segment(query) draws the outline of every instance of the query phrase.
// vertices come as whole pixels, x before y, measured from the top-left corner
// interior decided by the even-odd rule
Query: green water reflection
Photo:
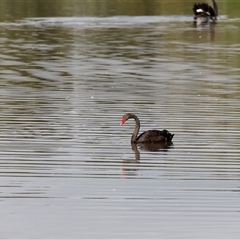
[[[29,17],[61,17],[84,16],[95,16],[102,17],[118,15],[138,16],[147,15],[192,15],[191,6],[196,1],[192,0],[183,1],[185,0],[174,1],[164,0],[124,0],[126,1],[118,0],[102,0],[104,1],[95,0],[87,1],[83,0],[79,1],[77,0],[73,1],[63,0],[59,1],[55,0],[51,1],[47,0],[31,0],[33,1],[25,0],[0,0],[0,6],[1,12],[0,21],[12,21]],[[240,1],[233,1],[223,0],[218,3],[220,11],[220,15],[226,15],[231,18],[235,18],[240,16],[239,10],[240,8]]]

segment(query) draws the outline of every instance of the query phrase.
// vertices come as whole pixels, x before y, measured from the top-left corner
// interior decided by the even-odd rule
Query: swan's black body
[[[215,0],[212,0],[212,2],[213,6],[208,5],[210,4],[204,3],[195,3],[193,6],[194,19],[194,23],[207,23],[209,20],[210,19],[214,24],[217,20],[218,12],[218,8],[217,4]]]
[[[165,129],[161,131],[159,130],[149,130],[142,133],[137,137],[136,142],[140,143],[149,142],[160,142],[171,141],[174,135],[175,134],[171,134],[168,130]]]

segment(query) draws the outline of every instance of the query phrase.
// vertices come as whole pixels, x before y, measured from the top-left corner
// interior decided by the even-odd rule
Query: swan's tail
[[[175,134],[171,134],[168,130],[165,129],[162,131],[163,135],[167,141],[171,141],[174,135]]]

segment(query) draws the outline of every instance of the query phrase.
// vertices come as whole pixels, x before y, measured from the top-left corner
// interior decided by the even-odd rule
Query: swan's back
[[[161,131],[157,130],[149,130],[142,133],[137,137],[136,141],[140,143],[149,142],[162,142],[171,141],[174,135],[175,134],[171,134],[167,129],[166,131],[165,129]]]

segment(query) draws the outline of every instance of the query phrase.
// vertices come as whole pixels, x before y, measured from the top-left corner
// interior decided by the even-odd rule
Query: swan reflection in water
[[[137,174],[137,170],[141,167],[140,164],[140,155],[146,153],[147,154],[146,152],[159,152],[159,154],[163,152],[167,152],[169,149],[173,148],[173,143],[171,142],[158,142],[154,143],[131,143],[131,146],[133,151],[135,155],[135,158],[130,160],[122,160],[122,176],[132,176]]]
[[[156,142],[154,143],[131,143],[132,149],[134,151],[135,155],[135,160],[136,162],[140,162],[140,152],[138,148],[139,146],[140,150],[143,150],[151,152],[167,152],[168,150],[168,149],[173,147],[173,143],[171,142]]]

